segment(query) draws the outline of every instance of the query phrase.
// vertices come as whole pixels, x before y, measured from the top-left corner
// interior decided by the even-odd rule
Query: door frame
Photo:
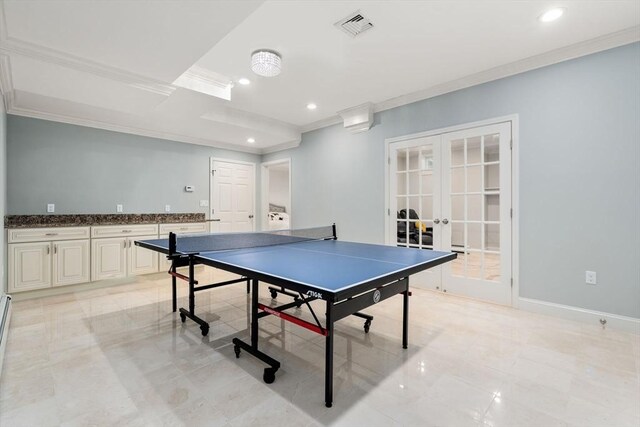
[[[290,227],[292,227],[292,166],[291,157],[284,158],[261,163],[261,228],[264,230],[268,230],[263,223],[268,213],[268,205],[269,167],[280,164],[287,164],[289,171],[289,180],[288,178],[289,193],[288,202],[289,210],[288,214],[290,219]]]
[[[239,160],[215,157],[210,157],[208,174],[209,180],[209,205],[206,216],[207,220],[211,220],[211,213],[213,202],[213,164],[215,161],[219,161],[228,163],[232,163],[244,165],[248,165],[252,167],[253,183],[253,195],[252,200],[254,215],[253,227],[253,231],[256,231],[257,227],[257,224],[255,220],[256,216],[255,213],[257,205],[256,178],[256,162],[243,161]]]
[[[385,183],[384,187],[385,195],[384,228],[385,244],[393,245],[389,237],[391,222],[396,220],[390,213],[390,164],[391,160],[390,145],[394,143],[422,137],[426,137],[479,127],[507,122],[511,123],[512,148],[511,153],[511,169],[512,173],[511,180],[511,202],[513,211],[511,225],[511,243],[512,281],[511,306],[518,309],[520,276],[519,272],[519,215],[520,211],[519,192],[519,166],[520,161],[519,150],[519,114],[514,114],[441,128],[385,139]]]

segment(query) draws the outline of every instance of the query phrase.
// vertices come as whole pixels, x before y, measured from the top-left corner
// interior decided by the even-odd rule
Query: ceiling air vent
[[[337,28],[341,30],[350,36],[354,38],[364,32],[372,28],[373,28],[373,24],[357,10],[346,17],[334,24]]]

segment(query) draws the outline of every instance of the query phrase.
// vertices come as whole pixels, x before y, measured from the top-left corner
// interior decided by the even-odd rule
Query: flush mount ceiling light
[[[252,82],[249,79],[245,78],[240,78],[238,81],[239,84],[244,85],[248,85]]]
[[[247,139],[247,142],[250,143],[255,143],[255,139],[250,137],[250,138]]]
[[[564,14],[565,10],[564,8],[554,8],[545,12],[541,15],[538,18],[540,22],[546,23],[554,21],[558,19]]]
[[[306,108],[310,110],[315,110],[317,107],[318,106],[314,103],[311,103],[307,104]]]
[[[251,56],[251,70],[258,75],[266,77],[274,77],[281,73],[281,56],[276,52],[271,50],[261,49],[260,50],[254,51]]]

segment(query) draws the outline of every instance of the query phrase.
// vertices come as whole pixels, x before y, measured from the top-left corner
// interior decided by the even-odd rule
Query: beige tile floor
[[[182,324],[171,310],[169,280],[161,274],[137,278],[135,283],[66,295],[15,302],[4,368],[0,382],[0,426],[26,426],[271,426],[341,425],[346,426],[559,426],[640,427],[640,345],[639,336],[416,289],[411,300],[410,349],[400,349],[401,297],[390,299],[367,310],[376,317],[368,335],[363,334],[361,319],[348,318],[338,323],[336,333],[334,407],[328,410],[323,403],[323,338],[273,317],[261,320],[262,347],[283,364],[273,385],[262,383],[262,364],[245,353],[236,360],[230,343],[233,336],[247,337],[247,297],[242,284],[200,293],[197,310],[211,322],[210,335],[204,339],[195,323]],[[202,269],[200,279],[222,280],[223,273]],[[271,302],[265,290],[263,300]]]

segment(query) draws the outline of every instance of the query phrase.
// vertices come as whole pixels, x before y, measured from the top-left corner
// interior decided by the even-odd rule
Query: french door
[[[505,304],[511,303],[511,124],[507,122],[446,133],[404,140],[390,144],[390,208],[391,218],[389,241],[401,246],[457,252],[458,256],[454,261],[427,271],[413,279],[413,285]]]

